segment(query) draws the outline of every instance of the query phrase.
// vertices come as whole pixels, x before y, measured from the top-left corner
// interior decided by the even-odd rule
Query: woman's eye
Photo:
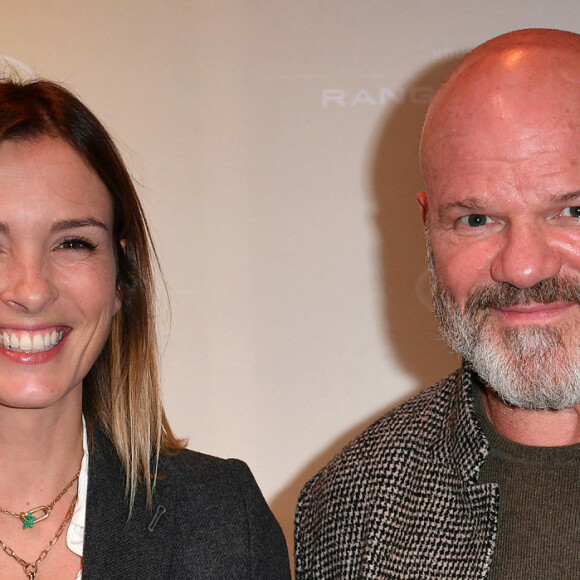
[[[482,226],[487,224],[491,219],[487,216],[482,214],[471,214],[461,218],[460,222],[473,228]]]
[[[580,216],[580,206],[571,206],[564,208],[561,215],[565,217],[570,217],[579,218]]]
[[[61,250],[87,250],[91,251],[96,248],[95,244],[88,240],[80,238],[71,238],[63,241],[58,245],[56,249]]]

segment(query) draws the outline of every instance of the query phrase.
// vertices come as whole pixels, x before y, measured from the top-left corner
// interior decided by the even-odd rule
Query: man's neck
[[[487,387],[484,405],[489,419],[502,436],[523,445],[549,447],[569,445],[580,443],[580,405],[562,410],[535,410],[525,409],[508,405],[491,389]]]

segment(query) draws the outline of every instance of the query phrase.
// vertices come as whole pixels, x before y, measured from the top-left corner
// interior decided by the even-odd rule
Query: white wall
[[[179,434],[190,436],[190,446],[213,454],[243,457],[250,465],[290,540],[293,511],[299,489],[340,447],[383,412],[453,369],[457,362],[437,339],[426,300],[422,232],[415,196],[421,186],[416,153],[421,122],[430,96],[464,50],[510,29],[538,26],[580,30],[580,4],[575,0],[53,0],[1,0],[0,52],[75,90],[112,131],[138,184],[160,250],[174,317],[164,356],[164,385],[169,416]]]

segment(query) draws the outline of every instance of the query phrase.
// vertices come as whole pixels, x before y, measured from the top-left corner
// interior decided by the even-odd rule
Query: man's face
[[[429,195],[421,197],[432,255],[436,311],[441,327],[451,344],[508,403],[531,408],[563,408],[580,402],[580,118],[579,109],[558,97],[557,90],[539,90],[529,97],[510,90],[492,88],[485,94],[473,95],[473,99],[487,99],[475,114],[460,117],[449,115],[438,132],[430,136],[426,176]]]

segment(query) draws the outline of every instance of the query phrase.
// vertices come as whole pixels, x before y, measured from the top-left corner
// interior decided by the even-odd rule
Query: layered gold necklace
[[[44,520],[48,518],[52,510],[56,504],[66,493],[70,488],[78,479],[80,475],[80,468],[79,470],[69,483],[65,487],[56,497],[53,501],[46,505],[39,506],[31,510],[24,512],[13,512],[0,507],[0,512],[13,517],[22,521],[24,529],[29,528],[33,528],[34,524]]]
[[[41,552],[34,562],[28,562],[22,558],[9,546],[0,539],[0,545],[5,553],[21,565],[28,580],[35,580],[39,563],[43,561],[64,532],[71,520],[78,500],[78,490],[65,516],[59,527],[55,533],[50,539],[47,545]],[[24,528],[32,528],[34,524],[47,519],[51,514],[52,509],[78,479],[80,475],[80,470],[57,496],[53,501],[46,505],[40,506],[26,512],[13,512],[0,507],[0,512],[19,519],[23,522]],[[41,514],[38,516],[33,514]]]
[[[78,494],[76,494],[70,506],[64,519],[55,534],[52,536],[47,545],[41,552],[34,562],[28,562],[16,554],[13,549],[8,546],[0,539],[0,545],[5,553],[17,561],[21,565],[28,580],[35,580],[38,569],[38,564],[44,560],[53,546],[54,546],[66,528],[72,518],[78,499]]]

